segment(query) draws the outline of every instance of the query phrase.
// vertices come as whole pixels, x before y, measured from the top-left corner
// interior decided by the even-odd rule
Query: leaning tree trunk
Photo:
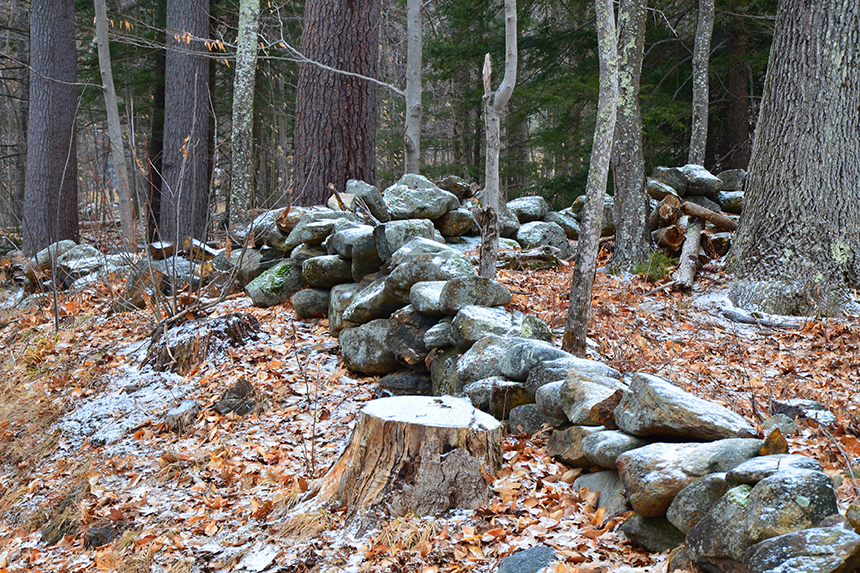
[[[422,71],[423,61],[422,56],[423,40],[422,33],[421,0],[407,0],[407,59],[405,101],[406,109],[406,121],[404,137],[404,161],[405,173],[419,173],[421,165],[421,146],[422,100]]]
[[[586,198],[580,235],[577,246],[570,298],[562,344],[564,350],[580,356],[585,356],[586,338],[590,317],[593,281],[596,272],[602,214],[615,125],[618,96],[618,72],[614,14],[612,0],[595,0],[598,39],[600,84],[596,125],[587,181]]]
[[[107,19],[106,0],[95,0],[95,14],[98,57],[107,115],[109,144],[110,148],[110,167],[119,198],[120,217],[123,246],[126,251],[135,252],[137,243],[135,219],[131,196],[131,184],[126,162],[116,95],[112,72]]]
[[[627,270],[633,265],[647,259],[651,252],[651,243],[648,225],[648,197],[645,191],[645,169],[643,151],[643,129],[639,98],[645,34],[646,0],[622,0],[618,12],[619,39],[618,56],[619,101],[612,152],[612,163],[615,192],[614,212],[615,226],[615,241],[613,257],[610,267],[615,271]]]
[[[163,183],[160,208],[160,233],[163,240],[181,242],[190,237],[201,239],[205,237],[208,208],[209,173],[207,156],[209,151],[209,64],[204,43],[209,35],[209,0],[167,0],[167,48],[165,68],[165,107],[163,169]]]
[[[75,23],[75,0],[32,0],[31,5],[30,30],[30,84],[23,238],[25,251],[31,254],[61,239],[78,240],[76,128],[75,124],[77,105]]]
[[[500,227],[499,217],[500,207],[499,160],[501,115],[511,96],[516,80],[518,52],[517,47],[517,25],[516,0],[505,0],[505,39],[506,49],[504,78],[496,92],[491,91],[491,62],[489,54],[486,55],[483,73],[484,93],[483,104],[486,127],[486,154],[484,204],[479,216],[482,236],[479,260],[479,276],[495,279]]]
[[[746,186],[746,203],[730,254],[730,270],[736,276],[729,295],[737,305],[781,314],[830,315],[845,311],[850,289],[860,287],[860,195],[856,190],[860,175],[860,105],[860,44],[856,39],[860,24],[860,13],[854,0],[831,0],[813,5],[807,0],[784,0],[780,5]]]
[[[327,504],[337,508],[346,507],[348,516],[355,516],[368,510],[381,509],[393,517],[415,512],[420,515],[439,514],[450,509],[476,509],[489,500],[489,490],[485,475],[493,476],[501,465],[502,426],[495,418],[477,410],[462,400],[448,396],[438,398],[406,396],[375,400],[367,404],[360,413],[348,446],[324,477],[319,480],[311,491],[306,505],[300,507],[301,512]]]
[[[240,6],[233,99],[231,146],[231,178],[229,208],[228,212],[230,225],[243,223],[247,221],[254,194],[254,182],[255,168],[253,135],[254,93],[257,59],[257,45],[260,4],[259,0],[242,0]]]
[[[305,10],[301,47],[302,54],[311,61],[301,63],[297,92],[294,138],[295,159],[292,186],[293,204],[308,206],[325,204],[329,193],[328,185],[332,183],[337,190],[344,191],[348,179],[359,179],[371,184],[376,184],[376,85],[368,80],[337,72],[344,71],[376,79],[378,65],[380,0],[352,0],[348,1],[308,0]]]
[[[699,11],[692,64],[693,73],[692,132],[689,150],[688,162],[693,164],[704,165],[708,127],[709,87],[709,64],[711,40],[714,22],[714,0],[699,0]]]

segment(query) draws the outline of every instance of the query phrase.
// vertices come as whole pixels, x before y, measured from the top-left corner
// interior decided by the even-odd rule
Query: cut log
[[[660,227],[664,227],[675,224],[679,216],[680,200],[676,195],[668,195],[660,202],[659,206],[652,211],[649,216],[649,230],[654,231]]]
[[[691,217],[686,231],[686,235],[682,251],[678,268],[674,274],[673,272],[672,278],[678,288],[688,290],[692,287],[699,261],[699,253],[701,246],[701,235],[704,229],[705,223],[704,219]]]
[[[702,247],[706,255],[710,258],[719,258],[725,255],[728,251],[731,245],[731,234],[727,232],[713,233],[706,232],[702,237]]]
[[[464,400],[448,396],[436,397],[402,396],[371,401],[361,410],[347,448],[326,474],[312,489],[302,511],[327,505],[334,508],[346,508],[347,516],[351,518],[371,510],[380,510],[394,517],[414,512],[420,515],[435,515],[454,508],[475,509],[486,503],[490,496],[488,481],[502,465],[502,426],[496,419],[476,409]]]
[[[562,257],[560,249],[549,245],[541,245],[541,246],[522,251],[506,251],[499,253],[498,257],[497,268],[516,270],[534,270],[552,268],[563,266],[567,264]]]
[[[668,227],[659,228],[652,232],[652,238],[657,246],[663,249],[668,253],[674,255],[680,251],[685,238],[684,231],[679,225],[672,225]]]
[[[721,214],[691,202],[685,201],[680,206],[681,211],[689,216],[704,219],[723,231],[733,232],[737,229],[738,225],[735,221]]]

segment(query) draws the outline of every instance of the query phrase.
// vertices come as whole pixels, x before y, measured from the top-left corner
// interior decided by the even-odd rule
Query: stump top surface
[[[382,420],[424,425],[425,426],[452,428],[465,428],[483,431],[496,430],[501,424],[495,418],[475,408],[464,400],[450,396],[433,397],[417,396],[400,396],[374,400],[368,403],[361,411],[365,414]]]

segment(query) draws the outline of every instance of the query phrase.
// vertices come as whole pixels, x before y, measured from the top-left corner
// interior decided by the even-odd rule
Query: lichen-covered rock
[[[488,335],[475,342],[470,349],[463,354],[457,365],[457,375],[461,385],[465,385],[478,380],[501,375],[499,365],[502,358],[512,345],[518,343],[518,339],[494,335]]]
[[[392,270],[401,264],[419,255],[428,254],[437,254],[443,252],[459,252],[459,250],[448,245],[429,238],[421,237],[412,238],[392,254],[389,261],[386,266],[386,271]]]
[[[350,303],[341,315],[344,321],[362,324],[376,319],[389,317],[395,311],[407,305],[385,289],[385,278],[380,278],[373,282],[366,288],[355,294]]]
[[[428,281],[415,283],[410,289],[409,300],[411,305],[421,312],[433,316],[441,316],[444,314],[441,309],[440,298],[442,289],[448,282],[447,281]]]
[[[467,181],[460,177],[453,175],[449,175],[438,181],[437,186],[442,189],[453,193],[461,201],[471,193],[471,186]]]
[[[593,433],[584,438],[581,445],[583,453],[588,460],[595,465],[610,469],[615,469],[618,456],[628,451],[647,445],[647,441],[618,431],[606,430]]]
[[[421,238],[438,243],[435,238],[436,231],[432,221],[424,219],[406,219],[392,221],[374,228],[374,235],[376,242],[377,253],[383,262],[388,262],[396,252],[415,238]],[[390,263],[390,269],[399,264],[402,260],[396,263]]]
[[[285,260],[266,271],[245,286],[245,292],[251,299],[255,306],[270,307],[287,301],[297,292],[307,285],[302,276],[301,268],[297,267],[291,260]]]
[[[746,177],[746,171],[739,169],[731,169],[720,172],[717,176],[722,181],[722,189],[726,191],[742,191],[744,188]]]
[[[445,317],[425,332],[424,339],[425,346],[429,349],[452,346],[456,346],[456,342],[452,332],[452,317]]]
[[[398,361],[402,364],[412,367],[419,365],[423,368],[423,362],[427,355],[428,349],[424,342],[425,333],[439,320],[419,312],[410,305],[397,311],[391,315],[391,323],[389,331],[389,347]]]
[[[608,398],[617,390],[627,388],[624,384],[614,378],[596,375],[585,375],[578,373],[567,376],[560,389],[561,404],[569,421],[576,425],[597,426],[601,424],[593,416],[591,411],[592,407]]]
[[[389,206],[391,215],[393,220],[416,219],[437,219],[449,211],[459,208],[460,204],[456,196],[433,185],[428,188],[416,188],[403,184],[398,183],[388,188],[383,192],[383,196]]]
[[[677,528],[685,534],[706,515],[731,487],[725,479],[726,473],[714,473],[697,479],[678,493],[667,510],[667,519]]]
[[[562,406],[560,394],[563,381],[557,381],[548,383],[539,387],[535,391],[535,402],[537,407],[544,415],[559,419],[566,420],[567,417]]]
[[[821,527],[801,530],[772,538],[761,542],[752,547],[747,562],[747,573],[846,573],[860,570],[860,535],[840,527]]]
[[[373,216],[379,221],[383,223],[390,221],[390,216],[389,209],[382,195],[375,186],[369,184],[363,181],[351,179],[347,181],[346,188],[346,192],[362,199],[367,206]]]
[[[500,283],[489,278],[471,275],[453,277],[445,283],[439,292],[439,308],[444,314],[455,315],[464,307],[470,305],[476,305],[490,307],[508,305],[511,301],[511,292]]]
[[[674,189],[676,193],[679,197],[683,197],[687,191],[687,176],[678,168],[656,167],[652,174],[652,178]]]
[[[309,288],[298,291],[291,298],[291,302],[298,317],[303,319],[316,318],[321,318],[327,315],[329,307],[330,289]]]
[[[455,237],[464,235],[468,233],[472,230],[476,223],[471,210],[467,208],[460,207],[449,211],[444,214],[434,222],[436,229],[445,237]]]
[[[620,372],[600,362],[584,359],[565,353],[556,358],[551,358],[553,353],[564,352],[551,345],[552,351],[547,348],[546,360],[531,360],[515,361],[513,356],[505,361],[504,366],[506,376],[512,379],[518,379],[522,374],[523,370],[527,371],[526,381],[529,386],[536,389],[551,382],[562,381],[573,374],[604,376],[621,379]],[[531,354],[536,357],[541,354]]]
[[[506,420],[512,408],[533,402],[533,398],[521,383],[512,381],[496,376],[470,383],[464,387],[464,392],[470,399],[475,407],[493,416],[499,420]]]
[[[745,569],[740,563],[750,546],[745,537],[744,525],[746,510],[749,503],[749,496],[752,488],[748,485],[741,485],[727,491],[704,517],[699,520],[687,533],[685,540],[686,553],[692,561],[700,565],[719,567],[717,570],[742,573]]]
[[[344,363],[350,370],[373,376],[380,376],[394,372],[401,368],[388,344],[391,321],[386,319],[376,319],[358,327],[342,329],[339,338],[339,343]]]
[[[723,182],[717,177],[712,174],[701,165],[688,164],[680,168],[680,171],[686,175],[687,179],[687,195],[696,195],[705,196],[713,199],[722,188]]]
[[[516,234],[516,239],[523,249],[529,249],[539,247],[544,245],[548,245],[559,249],[563,258],[569,258],[571,254],[570,244],[564,231],[558,224],[541,221],[535,221],[522,225]]]
[[[598,427],[572,426],[571,428],[554,430],[547,443],[546,448],[547,454],[556,459],[572,467],[588,467],[590,463],[585,456],[582,450],[581,443],[585,437],[594,432],[603,429]]]
[[[663,552],[681,545],[684,541],[684,534],[675,527],[664,517],[646,517],[639,514],[633,514],[622,524],[620,528],[632,543],[651,552]]]
[[[305,282],[311,286],[323,288],[330,288],[336,285],[353,282],[351,261],[343,258],[338,255],[326,255],[307,259],[302,266],[302,277]]]
[[[456,251],[444,251],[439,253],[419,255],[398,265],[391,273],[385,281],[385,289],[391,296],[405,304],[409,302],[409,295],[411,287],[418,282],[449,280],[459,276],[475,276],[477,273],[468,258]]]
[[[652,178],[646,178],[646,191],[651,199],[658,201],[662,201],[668,195],[678,196],[678,192],[672,187],[662,182]]]
[[[732,469],[726,476],[726,481],[732,486],[746,483],[752,485],[778,472],[799,469],[823,472],[822,464],[811,458],[798,454],[778,454],[757,457],[747,461]]]
[[[521,224],[542,220],[549,210],[549,206],[544,198],[540,196],[525,196],[512,200],[507,203],[507,207],[517,218]]]
[[[362,237],[373,236],[373,227],[366,225],[358,225],[358,226],[336,232],[327,239],[328,254],[338,254],[345,258],[351,258],[355,243]]]
[[[464,349],[469,348],[473,343],[490,334],[510,337],[531,338],[547,341],[551,341],[552,333],[544,323],[535,317],[515,311],[510,313],[502,309],[471,305],[463,308],[456,315],[453,322],[453,331],[460,347]]]
[[[570,210],[570,207],[559,211],[550,211],[544,216],[543,220],[547,222],[554,223],[560,226],[569,240],[578,240],[580,232],[580,224]]]
[[[635,373],[632,377],[629,393],[625,395],[615,412],[615,418],[619,428],[626,433],[639,436],[656,435],[675,436],[688,439],[713,440],[734,437],[753,437],[757,435],[757,430],[742,417],[726,408],[701,399],[686,392],[664,379],[646,373]]]
[[[724,472],[732,469],[744,461],[758,455],[763,441],[754,439],[726,439],[708,443],[655,443],[623,453],[617,457],[617,467],[630,495],[631,502],[635,510],[645,516],[652,517],[664,515],[675,496],[697,478],[713,473]]]
[[[344,328],[358,326],[358,323],[343,320],[343,312],[347,308],[358,291],[359,287],[358,283],[348,283],[335,286],[331,289],[329,297],[329,307],[327,315],[329,320],[329,332],[333,337],[338,337],[340,332]]]
[[[722,191],[717,194],[716,199],[721,208],[721,210],[730,213],[740,215],[743,210],[745,200],[744,191]]]

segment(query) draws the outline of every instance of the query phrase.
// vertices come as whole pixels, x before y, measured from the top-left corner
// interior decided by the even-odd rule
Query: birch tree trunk
[[[241,0],[240,4],[232,114],[231,157],[231,184],[228,216],[231,225],[240,224],[247,220],[254,194],[254,183],[255,167],[253,139],[254,93],[256,71],[260,4],[259,0]]]
[[[510,99],[516,80],[518,51],[517,50],[517,25],[516,0],[505,0],[505,42],[506,46],[505,69],[503,81],[495,92],[491,91],[491,61],[488,53],[485,58],[483,74],[484,91],[483,104],[486,126],[486,154],[484,206],[480,214],[480,221],[482,238],[480,252],[479,275],[488,278],[495,278],[498,254],[500,197],[499,173],[500,131],[501,114]]]
[[[95,0],[96,36],[100,71],[106,108],[110,149],[109,170],[118,194],[123,247],[127,252],[136,251],[135,215],[131,199],[129,173],[126,162],[116,95],[112,72],[107,21],[106,0]]]
[[[580,236],[578,241],[571,287],[571,293],[562,344],[564,350],[579,356],[585,356],[586,338],[591,309],[592,288],[597,265],[600,231],[606,186],[616,120],[618,96],[618,76],[616,32],[612,0],[595,0],[599,58],[599,94],[597,116],[586,190],[586,201],[584,209]]]
[[[618,57],[619,104],[612,148],[612,163],[615,192],[614,214],[615,224],[615,245],[611,267],[613,271],[626,271],[633,265],[647,259],[651,252],[651,245],[648,221],[648,197],[645,191],[645,169],[643,153],[643,127],[639,101],[641,73],[644,49],[646,0],[621,0],[618,15]]]
[[[406,114],[406,121],[404,137],[404,161],[405,173],[419,173],[421,164],[421,129],[423,108],[422,107],[422,69],[423,63],[422,54],[423,44],[422,31],[421,0],[407,0],[407,59],[405,96]]]
[[[699,0],[699,11],[692,63],[693,73],[692,130],[688,159],[690,164],[704,165],[707,138],[708,124],[709,89],[709,63],[711,40],[714,22],[714,0]]]

